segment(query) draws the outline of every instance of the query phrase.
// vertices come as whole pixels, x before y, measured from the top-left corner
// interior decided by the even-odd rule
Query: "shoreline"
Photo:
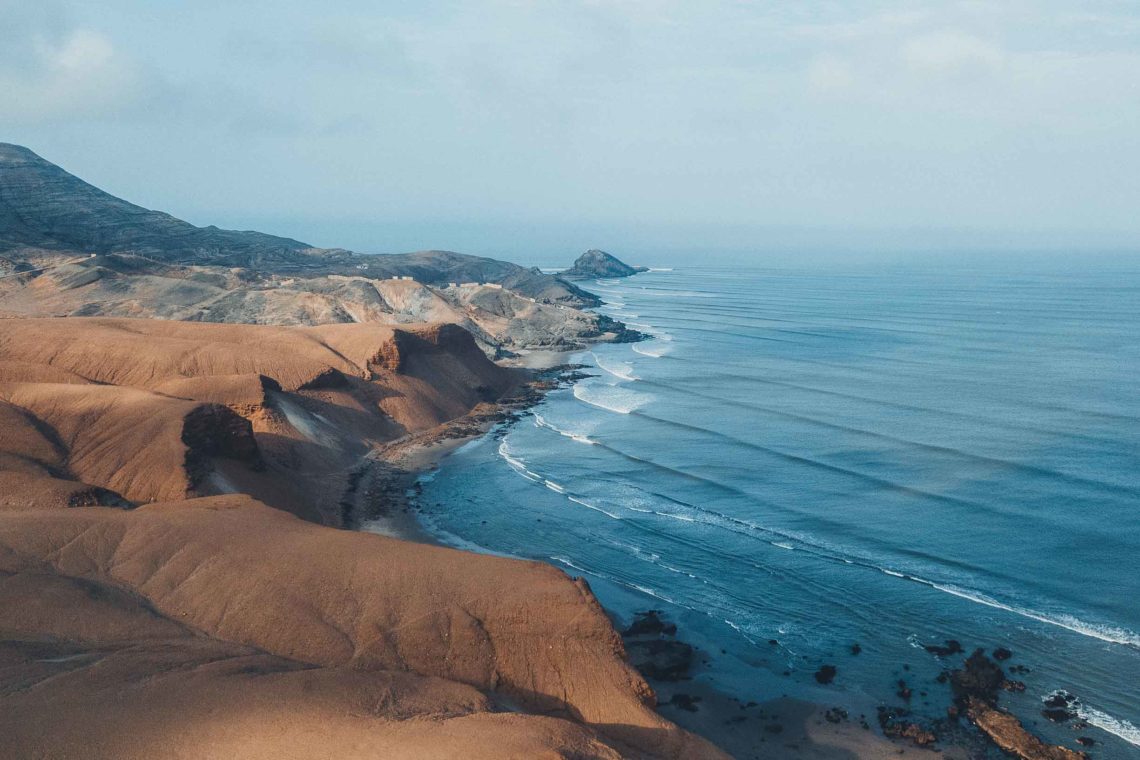
[[[983,727],[968,710],[969,721],[910,722],[908,710],[886,706],[856,692],[837,691],[834,700],[781,680],[776,673],[756,673],[757,680],[766,680],[764,701],[746,703],[729,689],[716,684],[708,663],[717,656],[715,642],[681,643],[691,649],[691,657],[679,677],[653,678],[654,663],[647,668],[633,662],[635,644],[623,632],[625,614],[604,606],[607,617],[626,643],[627,654],[657,695],[656,712],[682,728],[707,739],[735,758],[793,757],[820,760],[855,757],[876,760],[899,757],[926,758],[933,752],[954,760],[984,757],[1006,745],[1030,743],[1032,735],[1006,711],[992,709],[989,714],[1010,716],[1015,726],[999,729],[1000,736]],[[446,458],[461,447],[490,433],[496,426],[515,424],[550,391],[582,380],[586,365],[566,363],[583,348],[564,351],[533,351],[514,357],[501,365],[526,370],[529,376],[497,402],[480,404],[468,414],[437,427],[389,443],[368,455],[370,479],[364,494],[369,513],[357,516],[353,528],[416,543],[494,554],[469,545],[458,535],[449,540],[431,529],[420,516],[417,499],[422,489],[421,478],[438,469]],[[1048,755],[1014,753],[1030,759]],[[645,613],[632,613],[635,620]]]
[[[735,758],[768,758],[776,751],[782,756],[820,760],[851,757],[875,759],[928,757],[933,750],[952,760],[966,760],[971,756],[960,742],[926,747],[883,735],[872,714],[848,713],[857,700],[852,694],[837,694],[833,704],[780,693],[760,703],[746,703],[709,681],[698,663],[714,656],[709,647],[692,645],[694,667],[679,678],[663,680],[641,673],[657,695],[656,711],[670,721],[712,742]],[[582,366],[566,362],[583,348],[564,351],[529,351],[502,364],[528,370],[532,376],[503,400],[478,406],[469,414],[432,429],[391,442],[367,456],[375,471],[367,498],[374,511],[367,516],[359,515],[353,529],[422,544],[461,549],[433,532],[420,518],[416,501],[421,489],[420,479],[439,468],[450,454],[472,441],[487,435],[496,425],[514,423],[543,400],[547,392],[580,380]],[[605,612],[623,639],[621,615],[606,607]]]
[[[416,514],[415,495],[420,487],[419,479],[438,468],[446,457],[467,443],[486,435],[495,425],[512,423],[530,408],[541,402],[546,393],[580,379],[581,365],[568,364],[565,360],[584,349],[529,351],[502,363],[501,366],[524,370],[530,375],[506,396],[494,402],[481,403],[466,415],[434,428],[398,439],[376,449],[364,458],[370,483],[356,486],[356,503],[348,527],[412,542],[441,546],[449,545],[429,530]]]

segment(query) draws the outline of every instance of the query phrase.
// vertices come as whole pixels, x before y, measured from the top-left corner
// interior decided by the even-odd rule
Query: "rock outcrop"
[[[629,266],[607,252],[596,249],[591,249],[582,254],[570,268],[561,273],[562,277],[573,279],[589,279],[601,277],[605,278],[630,276],[640,272],[645,272],[648,268]]]
[[[982,649],[977,649],[966,660],[963,667],[952,671],[949,678],[958,711],[963,714],[999,747],[1006,752],[1024,760],[1084,760],[1086,754],[1059,746],[1046,744],[1026,730],[1017,718],[997,705],[999,693],[1011,684],[1001,666],[986,656]]]
[[[446,251],[426,251],[406,254],[364,255],[338,249],[319,249],[303,242],[259,233],[197,227],[165,213],[145,209],[105,193],[20,146],[0,143],[0,316],[123,316],[232,323],[285,324],[452,322],[471,330],[490,354],[499,346],[576,348],[608,331],[597,316],[579,309],[599,305],[597,297],[560,278],[515,264]],[[490,309],[474,301],[473,294],[485,293]]]

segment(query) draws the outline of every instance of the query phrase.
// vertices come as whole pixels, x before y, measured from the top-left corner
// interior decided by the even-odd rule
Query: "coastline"
[[[933,750],[952,760],[966,760],[971,756],[964,743],[947,743],[926,747],[882,734],[871,708],[855,713],[853,695],[839,694],[832,703],[785,694],[773,678],[771,698],[759,703],[747,703],[706,679],[700,664],[714,657],[711,645],[701,642],[692,646],[692,666],[677,678],[660,679],[641,672],[656,694],[659,715],[710,741],[735,758],[795,757],[809,760],[922,758]],[[447,457],[465,445],[490,433],[497,425],[514,425],[550,391],[581,380],[581,366],[568,361],[583,348],[564,351],[530,350],[502,364],[527,370],[531,376],[504,399],[481,405],[467,415],[427,431],[389,443],[368,456],[379,475],[374,475],[368,499],[374,511],[369,516],[359,515],[355,529],[422,544],[460,548],[433,532],[421,519],[417,503],[423,477],[438,469]],[[621,615],[606,607],[606,614],[628,645]]]
[[[355,529],[418,543],[443,546],[447,544],[427,528],[417,516],[415,498],[420,478],[438,468],[446,457],[467,443],[486,435],[495,425],[513,423],[528,409],[541,402],[546,393],[576,380],[579,367],[566,361],[581,349],[567,350],[538,350],[526,352],[500,365],[525,371],[528,375],[508,395],[494,402],[481,404],[466,415],[431,429],[393,441],[371,452],[366,458],[370,482],[356,488],[364,499],[358,499],[349,525]]]

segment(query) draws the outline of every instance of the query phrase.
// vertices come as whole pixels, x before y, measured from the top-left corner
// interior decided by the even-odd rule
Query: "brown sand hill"
[[[717,750],[656,715],[651,689],[625,661],[622,643],[586,585],[547,565],[482,556],[312,524],[340,525],[376,466],[375,447],[453,419],[514,389],[523,377],[490,362],[468,334],[455,325],[282,327],[79,318],[0,321],[0,757],[182,758],[721,757]]]
[[[0,320],[0,414],[13,421],[0,428],[0,483],[7,485],[0,503],[8,506],[113,503],[116,495],[135,503],[241,491],[315,521],[337,525],[344,519],[340,505],[354,486],[371,447],[435,427],[503,394],[521,378],[489,361],[465,331],[453,324],[392,327],[357,324],[300,328],[115,319]]]
[[[0,519],[0,603],[22,614],[0,616],[0,748],[12,756],[121,758],[164,757],[671,757],[720,757],[718,751],[659,717],[650,707],[648,686],[623,660],[620,641],[588,589],[548,565],[488,557],[311,525],[237,495],[146,506],[132,511],[97,508],[11,512]]]

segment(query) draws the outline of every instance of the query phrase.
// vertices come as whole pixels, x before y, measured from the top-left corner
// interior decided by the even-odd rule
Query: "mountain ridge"
[[[534,269],[485,257],[440,250],[368,255],[337,248],[320,248],[299,240],[253,231],[225,230],[212,225],[199,227],[162,211],[147,209],[106,192],[22,146],[0,142],[0,254],[28,255],[75,254],[130,254],[173,265],[237,267],[278,274],[367,275],[377,279],[404,276],[431,285],[471,281],[503,285],[535,299],[575,306],[593,306],[599,303],[594,296],[561,279]]]

